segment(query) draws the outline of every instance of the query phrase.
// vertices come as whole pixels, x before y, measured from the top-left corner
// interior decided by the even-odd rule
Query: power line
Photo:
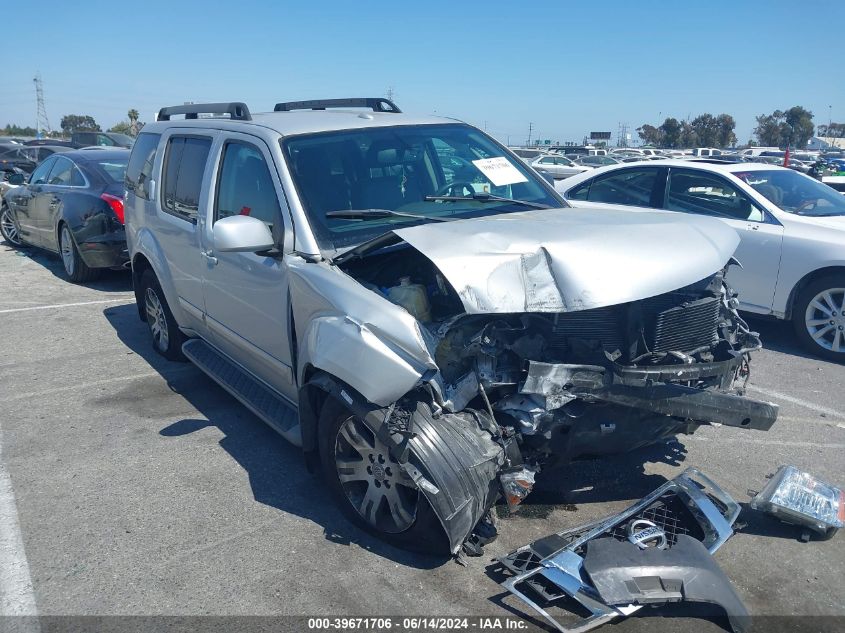
[[[34,79],[36,94],[37,106],[36,126],[39,138],[42,134],[42,130],[49,134],[51,130],[50,124],[47,116],[45,100],[43,90],[43,83],[39,72]]]

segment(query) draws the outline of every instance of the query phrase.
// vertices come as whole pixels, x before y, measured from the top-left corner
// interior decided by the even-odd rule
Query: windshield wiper
[[[537,209],[551,209],[549,205],[527,201],[504,197],[497,196],[487,193],[479,192],[469,196],[443,196],[429,195],[424,198],[425,201],[448,201],[452,202],[473,200],[481,202],[501,202],[518,204]]]
[[[454,220],[458,218],[450,218],[435,216],[427,216],[407,213],[383,209],[362,209],[358,210],[341,210],[329,211],[325,213],[325,217],[356,220],[363,219],[372,219],[394,217],[407,218],[428,221],[433,221],[444,222]]]

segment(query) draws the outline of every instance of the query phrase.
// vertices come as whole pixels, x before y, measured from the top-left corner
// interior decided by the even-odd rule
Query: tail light
[[[124,224],[124,208],[123,199],[119,197],[107,193],[103,193],[100,197],[107,203],[114,213],[121,224]]]

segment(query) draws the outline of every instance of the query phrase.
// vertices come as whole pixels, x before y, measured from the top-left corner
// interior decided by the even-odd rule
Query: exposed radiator
[[[660,312],[656,316],[651,338],[651,352],[681,351],[688,352],[698,348],[710,345],[717,341],[717,327],[719,319],[720,299],[716,297],[709,297],[689,302],[682,305]]]

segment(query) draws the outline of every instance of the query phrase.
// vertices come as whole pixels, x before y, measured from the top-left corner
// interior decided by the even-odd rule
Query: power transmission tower
[[[529,146],[531,145],[531,141],[533,128],[533,122],[529,122],[529,129],[527,145]]]
[[[37,102],[37,108],[36,125],[39,139],[42,135],[42,131],[46,131],[47,135],[52,131],[47,117],[45,101],[43,90],[43,83],[39,72],[34,79]]]
[[[394,87],[392,85],[388,87],[386,96],[388,100],[393,101],[394,101],[395,95]]]

